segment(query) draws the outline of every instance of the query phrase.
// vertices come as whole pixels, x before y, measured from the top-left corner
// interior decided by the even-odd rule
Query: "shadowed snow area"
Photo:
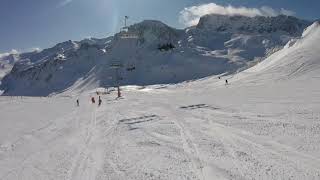
[[[319,48],[320,34],[320,23],[315,23],[306,29],[301,38],[291,41],[281,50],[249,69],[238,74],[220,77],[212,76],[199,80],[170,85],[136,86],[123,87],[123,98],[115,100],[116,92],[112,91],[108,94],[102,96],[102,105],[91,104],[90,99],[94,91],[84,91],[79,95],[81,85],[68,89],[63,93],[49,98],[13,97],[0,97],[0,180],[38,179],[113,180],[168,179],[176,180],[248,179],[292,179],[296,180],[307,179],[320,179],[320,66]],[[77,98],[81,99],[79,108],[75,103]],[[227,78],[230,85],[224,85]]]

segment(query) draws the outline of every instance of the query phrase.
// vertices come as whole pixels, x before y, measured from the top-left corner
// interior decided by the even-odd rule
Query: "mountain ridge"
[[[202,28],[212,29],[218,31],[234,31],[252,33],[274,33],[278,31],[288,32],[291,35],[297,35],[302,33],[304,28],[312,24],[312,22],[306,20],[302,20],[292,16],[281,15],[274,17],[267,17],[261,16],[249,17],[237,15],[233,16],[220,15],[214,14],[209,14],[200,18],[197,28]]]

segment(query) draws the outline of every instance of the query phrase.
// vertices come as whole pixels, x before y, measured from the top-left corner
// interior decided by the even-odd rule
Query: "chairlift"
[[[137,68],[132,64],[127,67],[127,71],[133,71]]]
[[[123,67],[122,63],[115,61],[113,62],[111,62],[110,67],[112,69],[119,69]]]

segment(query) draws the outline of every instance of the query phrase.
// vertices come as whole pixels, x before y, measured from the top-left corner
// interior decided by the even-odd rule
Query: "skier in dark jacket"
[[[102,102],[100,95],[99,97],[99,101],[98,106],[101,106]]]
[[[80,106],[79,100],[78,98],[76,102],[78,107]]]
[[[94,105],[95,103],[95,98],[93,97],[92,96],[91,100]]]
[[[226,81],[226,85],[228,85],[229,84],[227,79]]]

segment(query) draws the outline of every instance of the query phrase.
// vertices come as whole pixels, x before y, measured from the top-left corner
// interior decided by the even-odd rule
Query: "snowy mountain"
[[[145,85],[175,83],[202,78],[208,76],[235,72],[251,66],[280,49],[292,39],[297,38],[310,22],[287,16],[269,17],[256,17],[252,18],[236,16],[235,17],[212,15],[202,17],[197,26],[181,30],[172,28],[158,21],[147,20],[129,27],[128,33],[138,35],[137,39],[121,38],[124,33],[119,33],[112,37],[104,39],[87,39],[79,42],[69,41],[59,44],[52,48],[46,49],[40,52],[21,54],[19,62],[15,64],[10,74],[5,77],[0,88],[4,90],[4,95],[13,95],[44,96],[68,90],[83,91],[102,86],[107,87],[116,85],[115,70],[110,67],[115,63],[121,65],[120,78],[122,85]]]

